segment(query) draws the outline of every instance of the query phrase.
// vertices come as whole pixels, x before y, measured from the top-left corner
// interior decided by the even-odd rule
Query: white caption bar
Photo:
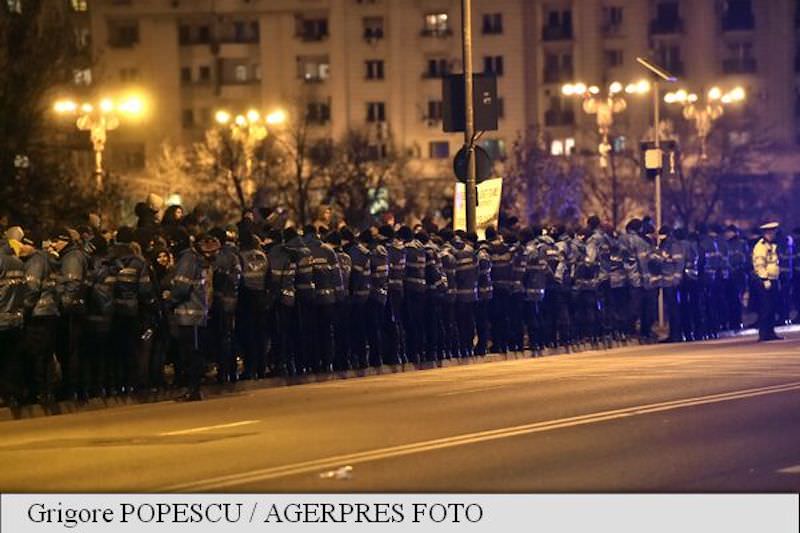
[[[457,495],[438,494],[332,495],[260,495],[212,494],[175,495],[111,494],[3,494],[0,531],[9,533],[50,532],[202,532],[327,531],[330,527],[340,531],[454,531],[593,533],[680,533],[696,531],[723,531],[727,533],[797,533],[800,500],[797,494],[745,495]]]

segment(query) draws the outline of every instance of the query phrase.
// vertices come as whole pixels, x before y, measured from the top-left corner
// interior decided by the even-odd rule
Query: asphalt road
[[[731,339],[700,344],[638,347],[420,371],[249,392],[196,403],[164,402],[54,417],[0,423],[0,491],[191,491],[206,492],[363,491],[534,492],[589,491],[705,492],[726,491],[800,491],[800,334],[779,342],[758,345],[753,338]],[[321,478],[319,474],[349,465],[353,469],[348,479]]]

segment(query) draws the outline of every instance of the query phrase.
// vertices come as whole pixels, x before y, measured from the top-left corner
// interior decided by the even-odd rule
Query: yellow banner
[[[492,178],[481,183],[477,186],[478,192],[476,215],[476,231],[480,240],[485,239],[485,229],[492,225],[498,227],[502,190],[502,178]],[[458,181],[455,188],[454,197],[454,230],[466,230],[466,185]]]

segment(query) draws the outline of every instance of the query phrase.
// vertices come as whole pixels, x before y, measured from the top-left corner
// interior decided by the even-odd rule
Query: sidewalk
[[[295,377],[278,377],[259,380],[246,380],[227,385],[212,384],[204,385],[202,389],[205,395],[210,398],[256,390],[362,377],[478,364],[482,364],[528,358],[533,355],[529,350],[523,353],[495,354],[465,359],[450,359],[432,363],[396,365],[384,365],[380,367]],[[86,402],[69,401],[59,402],[46,411],[41,405],[27,405],[14,411],[6,407],[0,408],[0,422],[98,410],[133,405],[169,401],[175,401],[183,395],[181,388],[157,393],[146,393],[140,396],[123,396],[108,398],[94,398]],[[737,332],[725,332],[720,334],[720,339],[757,336],[757,330],[750,329]],[[800,332],[800,324],[775,328],[780,333]],[[566,353],[563,349],[547,349],[539,356],[552,356]],[[598,353],[603,350],[582,349],[573,353]],[[637,347],[634,342],[616,348]]]

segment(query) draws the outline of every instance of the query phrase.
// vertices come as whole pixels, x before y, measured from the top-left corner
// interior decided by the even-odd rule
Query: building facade
[[[112,171],[138,173],[158,154],[161,142],[181,143],[196,140],[214,124],[214,111],[225,108],[231,111],[288,109],[312,119],[318,134],[338,138],[351,129],[367,129],[377,144],[393,142],[416,161],[421,177],[451,179],[450,161],[463,142],[461,135],[442,133],[441,76],[461,70],[460,0],[70,0],[87,20],[95,62],[91,72],[79,74],[100,91],[138,89],[149,95],[149,116],[145,122],[116,131],[110,140]],[[561,85],[574,81],[603,86],[613,81],[630,82],[644,77],[635,57],[648,56],[681,79],[679,86],[698,93],[712,86],[743,86],[749,95],[747,105],[759,119],[759,131],[767,132],[787,155],[775,163],[783,173],[794,173],[796,163],[791,156],[800,138],[800,72],[797,1],[791,0],[473,0],[474,70],[497,74],[501,113],[498,131],[485,133],[486,146],[500,156],[517,138],[536,127],[555,153],[568,154],[576,148],[595,148],[594,117],[583,114],[576,99],[562,96]],[[652,101],[646,97],[629,96],[628,109],[618,117],[620,126],[635,137],[643,135],[651,121]]]

